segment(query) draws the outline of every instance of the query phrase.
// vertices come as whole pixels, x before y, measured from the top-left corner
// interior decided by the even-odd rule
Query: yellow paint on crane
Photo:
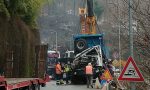
[[[88,13],[87,12],[86,8],[79,8],[79,15],[83,15]]]
[[[81,34],[96,34],[96,20],[95,16],[90,17],[88,16],[87,15],[87,9],[85,8],[79,8],[80,21],[81,25]]]

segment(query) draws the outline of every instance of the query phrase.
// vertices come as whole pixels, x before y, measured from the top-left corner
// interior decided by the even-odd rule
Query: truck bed
[[[4,79],[6,80],[8,90],[10,90],[22,88],[27,86],[31,86],[33,84],[38,84],[38,78],[8,78]]]
[[[46,74],[45,78],[4,78],[4,76],[0,76],[0,90],[10,90],[19,89],[23,89],[24,90],[25,89],[26,90],[26,88],[37,88],[35,87],[40,88],[40,84],[43,88],[45,86],[46,82],[50,81],[48,74],[47,76]]]
[[[6,78],[7,84],[16,84],[22,82],[26,82],[38,79],[39,78]]]

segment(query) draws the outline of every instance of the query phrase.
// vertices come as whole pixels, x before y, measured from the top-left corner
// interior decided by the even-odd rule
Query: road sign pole
[[[133,35],[132,22],[132,14],[131,7],[132,3],[131,5],[132,1],[133,0],[129,0],[129,30],[130,44],[130,54],[133,59],[134,59],[133,50]]]
[[[132,4],[132,0],[128,0],[129,4],[129,29],[130,43],[130,54],[132,58],[134,58],[133,51],[133,35],[132,22],[132,13],[131,8]],[[135,83],[133,82],[131,82],[130,86],[131,84],[131,90],[135,90],[136,86],[135,88]]]
[[[136,83],[135,82],[131,82],[130,86],[131,84],[131,90],[135,90],[136,89],[135,85],[136,87]]]

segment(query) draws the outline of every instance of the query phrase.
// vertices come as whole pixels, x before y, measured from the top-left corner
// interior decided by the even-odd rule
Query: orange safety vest
[[[55,68],[56,72],[56,74],[61,74],[62,71],[61,66],[60,64],[57,64]]]
[[[86,66],[86,74],[93,74],[93,67],[91,66]]]

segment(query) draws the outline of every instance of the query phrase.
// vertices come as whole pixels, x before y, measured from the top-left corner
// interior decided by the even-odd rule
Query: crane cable
[[[81,5],[82,8],[86,8],[86,0],[82,0]]]

